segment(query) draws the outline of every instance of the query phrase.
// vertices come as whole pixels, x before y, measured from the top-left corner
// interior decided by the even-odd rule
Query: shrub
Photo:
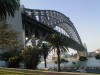
[[[61,58],[60,63],[68,63],[70,61],[63,59],[62,60]],[[55,64],[57,64],[57,61],[54,61]]]
[[[77,63],[73,62],[71,62],[75,65]]]
[[[55,64],[57,64],[57,61],[54,61]]]
[[[80,61],[84,61],[88,60],[87,57],[83,56],[80,56],[79,59]]]
[[[3,53],[2,55],[1,53],[1,60],[8,61],[8,67],[13,67],[14,68],[19,67],[19,63],[22,59],[20,55],[19,56],[19,51],[17,50],[11,50],[11,51]]]
[[[100,55],[96,55],[95,57],[96,59],[100,59]]]
[[[68,60],[62,59],[61,59],[60,63],[68,63]]]
[[[23,60],[25,63],[27,69],[36,69],[38,64],[39,64],[41,56],[42,56],[42,53],[40,49],[35,47],[27,46],[23,51],[22,49],[21,55],[23,59]]]
[[[19,67],[20,57],[16,56],[12,57],[10,57],[8,61],[8,67],[15,68]]]

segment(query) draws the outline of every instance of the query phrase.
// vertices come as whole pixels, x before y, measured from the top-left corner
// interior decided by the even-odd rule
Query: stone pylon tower
[[[6,23],[9,24],[8,28],[15,30],[17,33],[18,31],[18,39],[19,43],[22,48],[25,47],[25,34],[23,26],[22,28],[23,24],[22,26],[22,20],[21,9],[20,6],[18,11],[17,9],[14,15],[14,17],[8,16],[6,20]],[[19,2],[20,2],[20,1],[19,0]]]

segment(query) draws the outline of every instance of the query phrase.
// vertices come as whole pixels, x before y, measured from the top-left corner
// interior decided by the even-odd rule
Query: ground
[[[40,70],[33,70],[23,69],[19,69],[5,68],[0,68],[0,75],[98,75],[100,74],[96,74],[82,73],[75,73],[73,72],[74,73],[70,72],[53,72]]]

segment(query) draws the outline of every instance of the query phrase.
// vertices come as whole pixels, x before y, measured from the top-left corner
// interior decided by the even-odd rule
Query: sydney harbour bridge
[[[78,51],[79,52],[84,52],[82,53],[86,52],[86,50],[82,43],[81,39],[75,27],[71,21],[70,22],[70,18],[59,12],[54,10],[41,10],[33,9],[23,8],[22,11],[22,18],[23,28],[25,31],[25,35],[27,38],[26,42],[25,40],[26,45],[28,41],[31,40],[32,45],[37,45],[37,46],[41,45],[43,41],[45,41],[48,36],[49,35],[53,33],[58,33],[59,35],[61,34],[66,38],[64,38],[67,43],[68,47]],[[36,38],[40,39],[39,40],[37,44],[36,44],[35,40],[36,42]]]

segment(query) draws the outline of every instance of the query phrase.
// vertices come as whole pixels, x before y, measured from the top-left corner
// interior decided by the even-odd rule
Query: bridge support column
[[[21,9],[19,7],[19,10],[16,10],[14,16],[15,17],[8,16],[6,20],[6,23],[9,24],[8,28],[12,30],[16,30],[14,31],[18,32],[18,41],[20,41],[19,44],[21,47],[21,48],[25,47],[25,35],[24,30],[22,26],[22,22]]]
[[[31,40],[32,46],[36,46],[36,40],[35,35],[32,35],[32,39]]]

